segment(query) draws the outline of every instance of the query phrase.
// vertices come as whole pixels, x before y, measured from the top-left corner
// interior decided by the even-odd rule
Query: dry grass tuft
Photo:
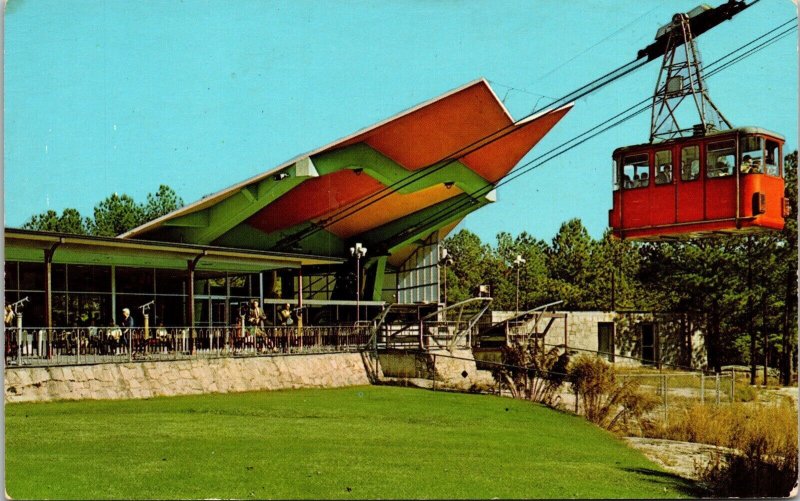
[[[762,405],[742,403],[718,406],[694,404],[681,413],[673,413],[668,427],[655,427],[649,433],[650,437],[710,444],[733,449],[733,453],[727,455],[721,451],[704,467],[699,469],[700,476],[715,495],[742,497],[766,496],[775,497],[788,495],[798,479],[798,447],[797,410],[790,404],[782,402],[773,405]]]

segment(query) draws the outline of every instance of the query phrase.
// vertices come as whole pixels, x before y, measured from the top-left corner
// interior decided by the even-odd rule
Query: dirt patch
[[[661,466],[668,471],[684,478],[694,481],[698,481],[698,471],[706,466],[713,456],[718,452],[728,453],[729,449],[706,444],[659,439],[632,437],[625,437],[624,440],[631,446],[642,452],[647,458]]]

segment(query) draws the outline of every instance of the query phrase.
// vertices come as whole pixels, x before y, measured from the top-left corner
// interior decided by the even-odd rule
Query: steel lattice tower
[[[710,98],[703,78],[700,54],[691,33],[689,16],[685,14],[676,14],[673,18],[671,25],[666,26],[670,31],[653,99],[650,139],[651,143],[665,141],[673,138],[705,133],[711,130],[719,130],[723,128],[731,128],[731,124],[722,114]],[[690,108],[686,103],[693,101],[699,118],[699,124],[688,127],[681,127],[680,122],[684,117],[682,108]],[[691,100],[686,99],[691,96]]]

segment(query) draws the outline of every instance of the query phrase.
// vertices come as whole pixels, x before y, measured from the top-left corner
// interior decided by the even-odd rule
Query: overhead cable
[[[337,222],[347,218],[377,203],[399,190],[428,176],[458,161],[458,159],[474,150],[492,143],[515,131],[518,124],[543,111],[535,109],[533,112],[489,135],[481,138],[435,162],[406,176],[384,187],[375,193],[338,209],[335,213],[305,229],[283,239],[275,246],[280,247],[288,247],[316,233]],[[650,61],[634,60],[596,79],[556,100],[548,109],[556,109],[593,92],[634,71]],[[729,53],[706,67],[711,67],[715,64],[774,32],[795,19],[791,19],[777,27]],[[723,69],[760,50],[765,46],[776,41],[776,37],[786,36],[784,32],[761,44],[724,65]],[[517,177],[515,174],[488,188],[486,192],[503,185],[508,181]],[[517,168],[523,168],[543,157],[541,156]],[[482,195],[474,196],[470,195],[471,200],[477,200]],[[593,128],[576,137],[581,137],[591,132]],[[571,142],[575,139],[563,143],[559,148]],[[796,29],[795,25],[787,31]],[[473,193],[480,192],[483,188]],[[706,76],[712,76],[713,72]]]

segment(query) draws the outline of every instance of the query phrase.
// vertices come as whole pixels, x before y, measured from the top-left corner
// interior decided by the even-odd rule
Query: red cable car
[[[789,211],[788,202],[784,195],[782,136],[759,128],[748,127],[715,132],[695,137],[685,137],[659,143],[623,147],[614,151],[614,182],[613,207],[609,214],[609,223],[616,237],[646,240],[663,240],[682,236],[691,238],[731,232],[758,232],[766,230],[781,230]]]
[[[644,240],[659,240],[710,236],[721,233],[754,232],[782,229],[790,208],[784,194],[783,167],[782,163],[784,138],[775,133],[756,127],[733,128],[709,97],[692,31],[715,9],[702,5],[685,14],[675,14],[671,22],[658,30],[655,41],[665,47],[661,69],[653,98],[650,143],[619,148],[614,151],[614,182],[613,207],[609,213],[609,224],[616,237]],[[693,104],[701,123],[687,129],[678,125],[685,117],[681,109]]]

